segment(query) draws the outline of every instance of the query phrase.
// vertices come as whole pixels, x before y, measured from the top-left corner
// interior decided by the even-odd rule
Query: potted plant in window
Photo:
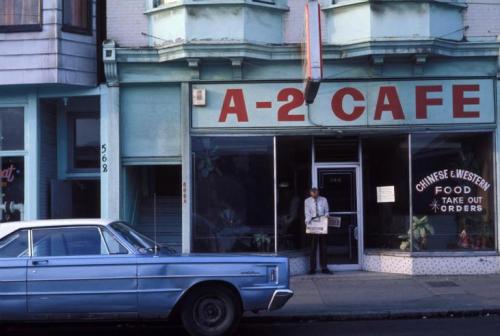
[[[404,240],[400,243],[400,249],[404,251],[409,250],[410,246],[410,240],[413,236],[413,245],[414,249],[418,251],[426,249],[429,235],[434,235],[435,231],[433,226],[429,222],[427,216],[418,217],[413,215],[411,228],[406,235],[399,236],[399,238]]]
[[[253,239],[254,243],[259,251],[264,252],[270,252],[271,250],[271,238],[268,234],[258,233],[259,234],[254,234]]]

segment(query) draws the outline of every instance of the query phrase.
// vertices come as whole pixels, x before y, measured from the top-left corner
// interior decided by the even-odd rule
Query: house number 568
[[[101,147],[101,164],[103,174],[108,172],[108,167],[107,160],[108,162],[107,151],[107,144],[102,144]]]

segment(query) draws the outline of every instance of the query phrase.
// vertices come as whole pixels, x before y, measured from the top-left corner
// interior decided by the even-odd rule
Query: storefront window
[[[307,239],[305,232],[305,224],[303,204],[311,184],[311,158],[312,142],[310,137],[276,137],[277,144],[276,148],[277,158],[277,182],[278,200],[277,204],[278,218],[278,250],[280,251],[301,249],[306,247]]]
[[[393,135],[395,136],[372,137],[364,138],[362,142],[363,164],[363,178],[365,241],[366,248],[379,249],[407,249],[406,244],[402,244],[407,238],[410,214],[409,209],[409,168],[408,135]]]
[[[23,219],[24,209],[24,157],[0,157],[1,172],[0,175],[0,202],[1,222],[17,221]]]
[[[24,117],[23,108],[0,108],[0,151],[11,150],[24,150]]]
[[[192,141],[193,159],[193,250],[197,252],[275,252],[274,197],[273,137],[194,137]]]
[[[488,133],[462,133],[458,134],[418,134],[412,135],[412,153],[413,217],[412,221],[413,251],[486,250],[493,250],[495,246],[494,213],[494,197],[492,135]]]

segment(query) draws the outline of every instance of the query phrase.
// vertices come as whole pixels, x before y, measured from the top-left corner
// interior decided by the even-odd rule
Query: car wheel
[[[238,298],[235,293],[226,287],[220,286],[211,286],[205,288],[199,287],[190,292],[183,302],[181,308],[181,318],[184,326],[190,335],[195,336],[210,336],[229,335],[233,334],[237,327],[242,314],[241,307]]]

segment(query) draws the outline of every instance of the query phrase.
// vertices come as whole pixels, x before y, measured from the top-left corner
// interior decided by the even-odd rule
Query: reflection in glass
[[[413,210],[412,230],[414,251],[477,250],[493,250],[495,245],[494,240],[494,194],[492,154],[492,135],[488,133],[473,134],[468,132],[459,134],[412,134]]]
[[[365,248],[386,249],[400,249],[409,229],[409,180],[408,135],[394,135],[393,136],[371,137],[364,138],[362,142],[363,164],[364,215],[365,235]],[[395,196],[394,202],[385,202],[377,197],[377,188],[383,186],[394,186]]]
[[[246,251],[265,252],[274,252],[275,248],[274,221],[274,181],[273,158],[273,137],[194,137],[192,141],[193,161],[193,250],[199,252],[242,252]]]
[[[307,238],[305,232],[305,227],[304,210],[303,206],[305,198],[307,198],[311,182],[311,151],[312,145],[310,137],[277,137],[277,182],[278,200],[277,204],[278,218],[278,248],[280,251],[301,249],[307,247]]]
[[[320,168],[317,172],[319,193],[328,200],[330,213],[331,216],[340,218],[340,227],[330,226],[328,230],[327,248],[328,264],[358,264],[357,234],[358,230],[357,215],[357,203],[356,170],[353,168]]]
[[[100,121],[98,117],[94,118],[74,118],[74,168],[81,169],[95,169],[99,168],[100,158],[100,154],[99,150],[100,144]]]
[[[1,222],[18,221],[24,218],[24,157],[0,157],[0,165],[1,169],[0,176],[0,200]]]
[[[0,150],[24,150],[24,108],[0,108]]]

